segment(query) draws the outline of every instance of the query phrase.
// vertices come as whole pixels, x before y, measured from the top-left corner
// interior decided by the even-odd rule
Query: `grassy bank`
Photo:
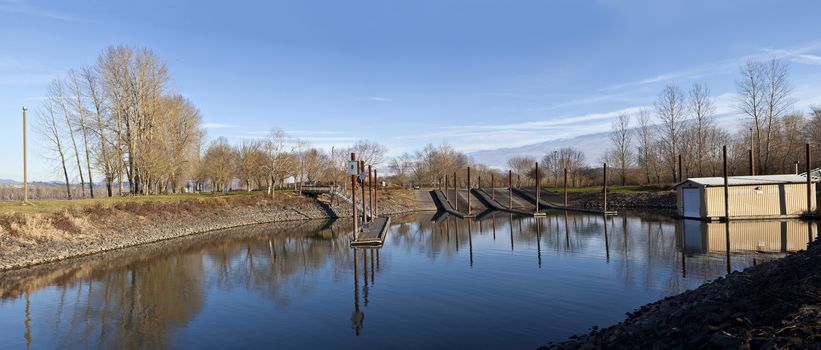
[[[199,194],[186,194],[155,196],[142,196],[73,200],[35,201],[27,204],[0,202],[0,270],[25,266],[172,238],[218,229],[261,223],[332,218],[339,216],[333,208],[312,197],[301,196],[293,191],[282,191],[268,197],[264,192],[237,192],[223,195]],[[386,208],[383,214],[413,211],[413,195],[409,190],[380,193],[380,206]]]
[[[201,194],[193,193],[141,196],[122,196],[95,198],[93,199],[89,198],[69,200],[65,199],[45,200],[36,200],[25,203],[17,201],[11,202],[0,202],[0,214],[18,213],[25,214],[45,214],[61,210],[73,210],[96,206],[102,206],[113,207],[130,203],[134,204],[151,203],[176,203],[193,200],[208,200],[213,198],[242,196],[247,197],[265,197],[266,193],[259,191],[252,192],[240,192],[218,193],[214,194],[208,193]],[[292,193],[295,191],[277,191],[278,194],[283,194]]]

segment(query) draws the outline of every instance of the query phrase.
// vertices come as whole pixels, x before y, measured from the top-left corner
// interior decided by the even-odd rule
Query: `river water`
[[[348,223],[315,222],[274,226],[245,227],[0,274],[0,348],[345,348],[351,349],[442,348],[533,348],[624,319],[625,313],[649,302],[693,288],[732,271],[784,256],[787,252],[803,249],[818,232],[817,224],[800,221],[765,221],[733,222],[728,229],[724,224],[674,220],[660,216],[626,214],[606,218],[597,215],[557,212],[541,218],[511,216],[505,213],[487,214],[471,221],[424,213],[394,220],[382,249],[351,249]]]

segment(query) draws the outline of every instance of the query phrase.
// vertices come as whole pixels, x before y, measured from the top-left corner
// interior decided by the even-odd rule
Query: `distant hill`
[[[588,134],[570,138],[558,139],[515,147],[494,149],[492,150],[483,150],[467,153],[476,161],[480,163],[499,168],[507,168],[507,161],[510,157],[528,155],[535,157],[540,161],[543,156],[548,152],[565,147],[572,147],[581,151],[585,154],[586,160],[588,164],[598,163],[610,145],[609,132],[602,132],[600,133]]]
[[[23,183],[18,181],[7,179],[0,179],[0,185],[19,185]]]

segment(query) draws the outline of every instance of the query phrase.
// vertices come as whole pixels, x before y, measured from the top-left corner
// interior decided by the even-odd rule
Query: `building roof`
[[[765,185],[778,184],[801,183],[806,183],[806,177],[799,175],[763,175],[759,176],[734,176],[728,177],[728,185],[732,186],[745,185]],[[703,177],[701,178],[689,178],[674,185],[674,187],[690,182],[707,187],[724,186],[724,177]]]

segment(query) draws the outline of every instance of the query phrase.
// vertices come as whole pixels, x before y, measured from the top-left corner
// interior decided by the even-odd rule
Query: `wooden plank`
[[[351,246],[381,246],[384,242],[387,231],[390,224],[390,217],[379,217],[362,227],[362,232],[358,233],[355,240],[350,243]]]

